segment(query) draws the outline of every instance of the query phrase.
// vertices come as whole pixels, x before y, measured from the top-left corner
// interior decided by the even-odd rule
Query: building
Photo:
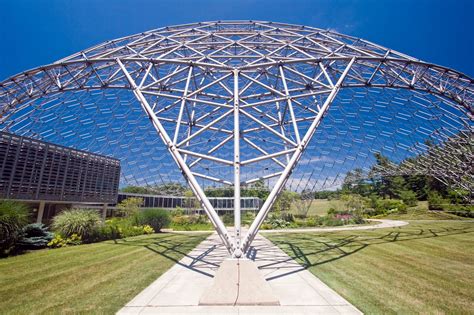
[[[32,216],[36,216],[36,222],[47,222],[57,213],[63,209],[77,205],[81,206],[88,205],[101,205],[105,208],[107,204],[116,203],[120,176],[120,160],[84,151],[69,148],[46,142],[1,131],[0,136],[0,199],[14,199],[26,202],[32,208]]]
[[[154,195],[133,193],[118,192],[117,203],[119,203],[125,199],[134,197],[143,199],[143,208],[153,208],[172,209],[181,208],[185,210],[202,211],[202,207],[195,197],[173,196]],[[209,200],[214,208],[219,213],[223,213],[234,210],[234,199],[231,197],[209,197]],[[262,205],[262,200],[256,197],[241,197],[241,211],[258,211]],[[112,215],[112,213],[116,207],[116,204],[110,204],[108,207],[108,215]]]

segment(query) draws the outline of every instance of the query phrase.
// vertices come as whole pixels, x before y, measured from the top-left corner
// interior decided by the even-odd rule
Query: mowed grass
[[[323,281],[366,314],[412,314],[416,313],[429,314],[474,314],[474,222],[462,221],[411,221],[409,225],[399,228],[359,231],[348,231],[317,233],[265,235],[272,241]]]
[[[292,203],[290,211],[295,214],[307,213],[308,216],[325,216],[331,207],[337,210],[344,210],[344,202],[336,199],[332,200],[324,199],[315,199],[308,201],[297,201]]]
[[[42,250],[0,260],[0,314],[14,314],[89,313],[112,314],[117,311],[137,294],[167,270],[210,234],[205,233],[195,234],[184,234],[164,233],[118,240],[49,250]]]
[[[441,211],[430,211],[428,208],[428,201],[418,201],[417,206],[408,208],[406,213],[392,213],[384,216],[382,215],[373,218],[389,219],[398,220],[473,220],[469,218],[462,217],[449,213]]]

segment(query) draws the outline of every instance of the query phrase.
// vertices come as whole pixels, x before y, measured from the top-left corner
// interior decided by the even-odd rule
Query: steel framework
[[[177,166],[207,214],[226,247],[237,258],[246,252],[277,197],[286,186],[300,192],[339,186],[344,173],[356,166],[368,171],[374,161],[372,152],[389,155],[396,165],[379,171],[391,174],[430,174],[455,187],[474,191],[473,151],[474,81],[460,72],[425,62],[361,39],[311,27],[259,21],[218,21],[166,27],[102,43],[54,63],[21,73],[0,83],[1,129],[115,156],[122,160],[124,182],[149,183],[160,181],[179,181],[172,161]],[[241,187],[265,180],[272,190],[245,236],[241,236],[240,202],[234,202],[235,234],[231,236],[203,191],[205,185],[233,185],[236,201],[240,200]],[[164,148],[170,153],[171,160],[162,154]]]

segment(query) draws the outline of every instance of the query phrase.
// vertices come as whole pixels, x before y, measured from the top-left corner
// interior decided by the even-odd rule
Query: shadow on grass
[[[474,232],[474,225],[468,227],[456,228],[400,228],[382,234],[382,230],[346,235],[352,231],[343,231],[345,235],[329,232],[314,233],[276,234],[271,236],[271,241],[287,254],[276,253],[272,244],[254,244],[247,253],[247,258],[256,261],[265,262],[259,265],[259,269],[269,269],[271,276],[265,279],[269,281],[290,275],[312,267],[332,262],[356,253],[370,246],[377,244],[400,242],[418,239],[436,238]],[[141,246],[176,263],[183,267],[211,278],[214,276],[207,271],[218,268],[223,259],[227,256],[227,251],[222,245],[211,241],[200,242],[204,237],[196,235],[186,235],[175,233],[165,233],[153,238],[144,239],[136,238],[117,240],[115,244],[125,246]],[[182,260],[182,256],[188,258]],[[192,251],[197,244],[196,250]]]
[[[140,246],[172,261],[179,265],[188,269],[212,278],[214,276],[200,269],[198,269],[204,265],[218,268],[219,265],[209,260],[204,259],[207,257],[215,250],[216,246],[215,244],[210,246],[202,251],[199,255],[190,255],[190,252],[203,240],[203,236],[173,233],[169,232],[170,233],[163,233],[154,238],[138,239],[134,238],[128,239],[119,239],[114,241],[116,245],[131,246]],[[185,264],[180,260],[184,257],[188,257],[191,261],[189,264]]]
[[[332,262],[356,253],[372,245],[407,241],[419,239],[437,238],[474,232],[474,224],[473,226],[458,228],[437,228],[406,230],[393,231],[380,235],[379,231],[373,233],[379,234],[374,236],[360,235],[350,235],[342,236],[332,233],[300,233],[271,236],[271,241],[291,257],[284,259],[277,259],[272,262],[258,267],[262,269],[272,268],[276,265],[281,265],[294,260],[300,264],[302,268],[265,279],[271,280],[283,277],[306,269],[312,267]],[[253,257],[258,256],[254,252]],[[260,247],[259,251],[264,250]]]

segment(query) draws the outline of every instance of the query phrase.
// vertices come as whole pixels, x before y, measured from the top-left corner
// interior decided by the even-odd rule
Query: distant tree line
[[[367,175],[362,169],[357,168],[347,173],[341,188],[334,191],[319,191],[314,193],[314,199],[339,199],[345,195],[352,194],[373,199],[395,199],[402,200],[406,206],[412,206],[416,205],[418,201],[424,201],[428,200],[430,208],[434,210],[440,210],[449,208],[449,205],[462,205],[469,202],[469,191],[451,188],[433,176],[425,175],[389,175],[380,171],[386,169],[393,169],[395,164],[386,157],[378,153],[375,156],[376,162]]]

